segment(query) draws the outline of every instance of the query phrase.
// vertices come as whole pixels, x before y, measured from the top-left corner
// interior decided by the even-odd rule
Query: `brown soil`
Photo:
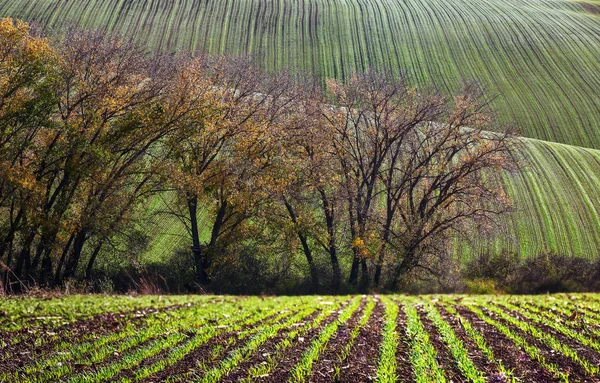
[[[298,339],[292,346],[288,348],[281,354],[277,356],[277,365],[274,370],[270,372],[268,376],[261,377],[260,382],[278,383],[287,381],[290,372],[300,361],[303,354],[309,347],[312,340],[318,336],[322,329],[334,321],[337,320],[342,309],[350,303],[350,299],[341,306],[338,310],[328,317],[317,327],[311,329],[302,336],[303,340],[301,341]],[[253,365],[257,365],[266,361],[267,356],[259,353],[255,353],[253,361]]]
[[[341,371],[339,382],[370,382],[374,380],[376,376],[377,367],[383,335],[382,333],[384,324],[384,305],[378,300],[370,317],[365,326],[361,328],[357,337],[350,351],[349,357],[343,364]]]
[[[148,378],[151,381],[162,381],[179,375],[184,381],[188,375],[198,373],[211,369],[224,359],[224,355],[243,345],[239,340],[240,333],[255,328],[271,321],[278,313],[274,313],[254,323],[244,326],[239,330],[222,333],[212,338],[207,342],[186,355],[183,359]],[[143,361],[137,369],[150,365],[158,360],[168,354],[169,350],[164,350],[154,357]],[[119,377],[130,377],[134,376],[132,371],[124,371]],[[201,372],[198,362],[203,363],[203,369]],[[280,321],[286,320],[289,316],[284,317]],[[296,314],[293,311],[291,315]]]
[[[504,335],[498,331],[495,327],[486,323],[482,320],[474,313],[464,306],[456,306],[455,308],[460,314],[464,318],[469,321],[473,328],[480,332],[493,352],[496,359],[501,361],[506,368],[513,371],[513,375],[524,382],[537,383],[559,382],[552,375]]]
[[[414,383],[414,373],[410,359],[410,351],[409,340],[406,334],[406,315],[402,307],[399,307],[399,309],[396,326],[399,338],[399,345],[396,353],[397,375],[402,382],[409,383]]]
[[[600,325],[592,323],[588,323],[587,319],[584,314],[583,314],[577,310],[572,311],[578,314],[576,318],[572,318],[568,315],[563,314],[555,310],[549,309],[536,304],[531,305],[541,310],[546,310],[550,312],[564,325],[574,330],[584,334],[588,337],[596,341],[600,341],[600,335],[591,332],[590,330],[592,329],[600,331]],[[513,304],[518,307],[522,307],[518,301]],[[527,308],[522,308],[525,310]]]
[[[425,311],[420,304],[417,308],[422,323],[426,331],[429,335],[430,341],[438,353],[436,358],[439,365],[444,371],[445,376],[447,377],[449,381],[462,383],[467,381],[459,369],[455,360],[450,351],[442,339],[440,334],[436,326],[428,317]]]
[[[460,339],[467,351],[470,358],[476,367],[486,376],[488,381],[497,381],[501,382],[502,376],[499,367],[495,361],[489,360],[487,358],[479,349],[473,340],[467,333],[457,318],[453,315],[449,314],[443,306],[438,305],[437,308],[444,319],[453,329],[456,336]]]
[[[507,308],[499,303],[499,307],[512,316],[520,320],[540,329],[545,333],[550,334],[563,344],[567,345],[577,352],[579,357],[592,363],[593,365],[600,366],[600,353],[567,336],[545,324],[540,324],[528,319],[516,312]]]
[[[592,379],[588,376],[580,365],[544,344],[541,340],[535,338],[513,326],[492,312],[482,307],[482,311],[489,316],[501,323],[511,328],[512,331],[526,340],[530,344],[536,347],[546,360],[548,362],[560,366],[560,370],[569,374],[571,380],[578,382],[597,382],[597,379]]]
[[[277,347],[280,342],[286,339],[290,331],[293,331],[294,327],[291,327],[281,332],[273,338],[269,340],[259,347],[257,351],[253,354],[251,358],[242,362],[231,372],[220,381],[225,382],[237,382],[246,378],[251,368],[264,362],[269,358],[267,357],[276,355],[277,351]],[[314,312],[309,316],[303,319],[302,324],[310,323],[314,321],[317,316],[321,313],[320,309]],[[257,358],[262,360],[257,362]]]
[[[90,319],[76,321],[58,328],[42,329],[32,334],[28,333],[29,329],[20,330],[18,334],[25,337],[22,341],[13,345],[9,345],[2,350],[2,355],[11,355],[0,363],[0,372],[13,372],[26,365],[34,362],[42,357],[55,351],[58,344],[64,342],[76,344],[80,343],[84,337],[87,338],[101,336],[118,331],[128,323],[140,321],[147,316],[161,311],[173,309],[171,306],[167,308],[138,310],[124,313],[108,313],[97,315]],[[10,338],[5,338],[6,343],[10,343]],[[11,338],[14,334],[8,334]]]
[[[340,356],[342,352],[350,340],[350,336],[353,329],[357,327],[364,310],[367,300],[363,298],[359,309],[354,312],[347,322],[340,324],[336,332],[329,340],[323,353],[321,353],[318,360],[314,362],[311,373],[309,377],[309,382],[330,382],[334,375],[335,367],[339,368],[341,363]]]

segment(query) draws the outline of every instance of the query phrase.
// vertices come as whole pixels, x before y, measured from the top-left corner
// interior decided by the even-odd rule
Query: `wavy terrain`
[[[586,256],[597,256],[600,245],[600,151],[585,148],[600,148],[600,20],[597,1],[573,2],[565,0],[509,0],[498,2],[483,0],[295,0],[260,1],[242,0],[101,0],[5,0],[0,5],[0,15],[35,20],[51,28],[59,29],[72,23],[119,32],[136,38],[151,47],[169,51],[182,50],[256,55],[266,68],[311,71],[322,77],[344,78],[354,71],[373,66],[395,70],[406,69],[410,79],[421,85],[432,85],[449,91],[456,88],[462,80],[478,79],[495,98],[493,105],[503,121],[516,121],[526,139],[523,151],[528,164],[518,173],[503,177],[515,208],[514,213],[502,219],[504,230],[501,240],[481,240],[474,245],[479,253],[490,248],[518,251],[524,256],[550,251]],[[149,254],[153,257],[188,245],[184,226],[172,215],[158,214],[147,230],[155,238]],[[151,211],[161,211],[157,204]]]

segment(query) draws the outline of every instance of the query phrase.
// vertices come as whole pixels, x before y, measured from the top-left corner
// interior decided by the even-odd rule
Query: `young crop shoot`
[[[327,343],[339,328],[340,324],[346,323],[359,307],[361,303],[361,298],[358,296],[353,299],[352,303],[342,310],[337,320],[327,325],[315,339],[311,343],[308,350],[303,354],[299,363],[295,368],[290,371],[290,377],[288,380],[289,383],[295,383],[306,382],[311,372],[313,363],[317,360],[327,345]]]
[[[467,351],[462,343],[455,334],[452,328],[442,317],[437,309],[432,304],[427,304],[426,309],[428,316],[436,326],[444,342],[450,351],[463,375],[471,382],[480,383],[485,383],[486,381],[485,376],[479,371],[470,358]]]
[[[415,307],[416,302],[411,299],[406,299],[406,303],[403,307],[407,318],[407,324],[406,333],[409,339],[410,345],[410,358],[414,371],[416,383],[437,382],[446,382],[446,378],[444,372],[440,367],[436,359],[437,355],[436,350],[430,342],[428,333],[425,330]]]
[[[448,313],[455,316],[465,331],[470,337],[484,356],[490,361],[494,362],[496,364],[501,375],[499,376],[506,378],[507,381],[516,382],[516,378],[513,376],[512,372],[505,368],[501,360],[496,358],[493,351],[490,347],[481,333],[474,328],[469,321],[464,318],[448,303],[443,302],[444,307]]]
[[[385,321],[383,337],[383,341],[381,347],[381,353],[378,365],[377,376],[377,382],[388,383],[396,382],[398,378],[397,373],[396,355],[399,340],[398,331],[402,331],[402,329],[397,329],[396,325],[399,309],[398,304],[394,301],[387,297],[382,297],[382,301],[385,305]]]

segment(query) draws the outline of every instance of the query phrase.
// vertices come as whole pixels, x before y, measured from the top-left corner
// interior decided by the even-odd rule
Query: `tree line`
[[[248,59],[149,53],[132,43],[97,31],[68,30],[58,38],[46,38],[27,23],[6,18],[0,21],[0,261],[3,287],[14,292],[28,285],[58,286],[71,279],[92,279],[95,265],[108,249],[133,240],[131,230],[152,200],[165,193],[173,194],[170,211],[185,223],[189,236],[189,268],[194,270],[197,285],[209,289],[216,270],[225,266],[244,268],[242,255],[252,250],[271,254],[275,264],[283,254],[295,254],[305,262],[310,290],[336,292],[343,288],[395,290],[405,276],[418,269],[437,274],[457,240],[468,239],[492,227],[495,217],[511,207],[499,180],[503,171],[515,169],[513,129],[496,125],[484,94],[476,84],[466,84],[449,98],[434,90],[419,90],[400,78],[376,71],[361,72],[344,81],[328,80],[323,84],[309,76],[263,72]],[[326,272],[318,266],[325,259],[328,265]]]

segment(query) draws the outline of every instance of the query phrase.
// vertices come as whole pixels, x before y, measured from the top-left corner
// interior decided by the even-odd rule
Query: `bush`
[[[590,260],[585,258],[559,254],[546,253],[520,260],[516,254],[509,254],[504,253],[495,255],[485,254],[475,258],[465,266],[463,274],[468,292],[502,292],[522,294],[597,291],[600,287],[600,260]]]

